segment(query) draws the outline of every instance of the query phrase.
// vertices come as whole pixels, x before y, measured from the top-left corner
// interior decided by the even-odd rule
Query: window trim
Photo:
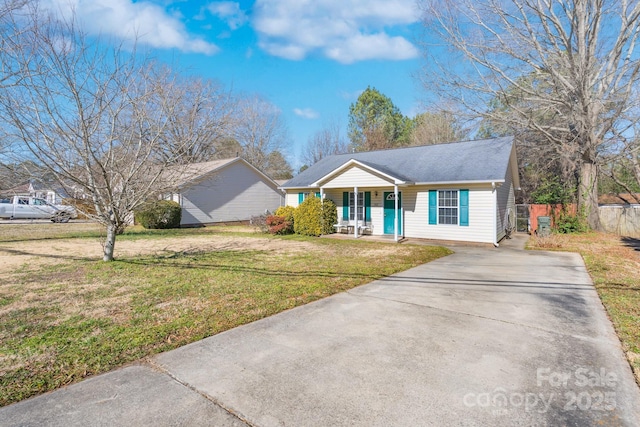
[[[358,212],[358,221],[365,221],[366,210],[365,209],[365,191],[358,191],[358,206],[357,204]],[[355,202],[354,191],[348,192],[349,204],[349,221],[355,221],[355,215],[353,202]]]
[[[441,226],[460,226],[460,189],[438,189],[436,195],[436,225]],[[456,206],[440,206],[440,192],[455,192],[456,196]],[[456,223],[444,223],[440,222],[441,220],[440,209],[455,209],[456,213],[455,215]]]

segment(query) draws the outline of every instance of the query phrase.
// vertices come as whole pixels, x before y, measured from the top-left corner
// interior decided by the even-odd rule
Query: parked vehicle
[[[39,198],[23,196],[13,196],[0,199],[0,218],[7,219],[49,219],[53,222],[60,223],[65,223],[73,218],[77,218],[77,211],[71,206],[50,204],[46,200]]]

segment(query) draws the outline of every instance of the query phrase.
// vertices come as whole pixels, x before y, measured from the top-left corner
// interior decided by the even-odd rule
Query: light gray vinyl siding
[[[512,175],[512,166],[509,164],[505,178],[505,182],[501,186],[496,189],[497,193],[496,237],[496,242],[498,242],[506,236],[505,229],[507,222],[507,218],[515,212],[515,196]]]
[[[201,181],[183,190],[181,194],[181,200],[183,209],[181,225],[189,225],[249,220],[253,216],[264,214],[266,211],[273,212],[284,202],[282,193],[277,189],[275,185],[243,162],[234,162]]]

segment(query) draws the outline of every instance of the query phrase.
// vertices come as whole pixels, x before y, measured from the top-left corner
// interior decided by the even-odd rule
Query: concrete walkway
[[[335,425],[364,426],[450,425],[469,426],[553,425],[582,426],[640,426],[640,393],[579,254],[523,251],[521,235],[499,248],[455,246],[455,254],[373,283],[255,322],[158,356],[145,363],[120,369],[51,393],[0,409],[0,425],[102,425],[331,426]]]

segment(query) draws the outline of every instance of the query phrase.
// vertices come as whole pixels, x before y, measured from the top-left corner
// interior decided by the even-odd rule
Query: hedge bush
[[[269,215],[266,219],[266,224],[269,228],[269,233],[279,235],[289,234],[293,233],[293,222],[287,220],[285,216],[275,215]]]
[[[156,200],[148,203],[135,213],[135,221],[147,229],[159,229],[180,228],[182,208],[177,202],[166,200]]]
[[[337,205],[333,201],[329,199],[325,199],[322,205],[322,234],[330,234],[335,233],[334,225],[338,223]]]
[[[291,232],[293,232],[293,229],[295,220],[294,215],[296,210],[297,209],[291,206],[281,206],[275,211],[274,215],[285,217],[286,221],[290,222],[291,226]]]
[[[582,233],[587,232],[589,229],[585,219],[579,215],[571,215],[566,213],[562,213],[555,221],[555,228],[557,232],[561,234]]]
[[[321,200],[313,195],[311,195],[300,204],[294,213],[294,230],[296,234],[311,236],[318,236],[322,234],[322,204]]]

